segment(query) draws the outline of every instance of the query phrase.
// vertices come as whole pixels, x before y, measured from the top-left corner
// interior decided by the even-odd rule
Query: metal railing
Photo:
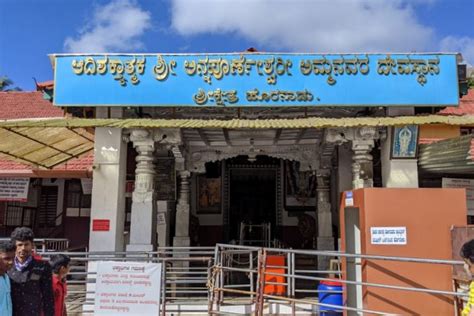
[[[435,265],[461,265],[461,261],[351,254],[334,251],[299,250],[218,244],[214,247],[163,247],[153,252],[66,252],[71,258],[71,270],[68,282],[69,288],[67,302],[68,309],[71,313],[92,314],[94,305],[94,285],[96,277],[93,266],[96,261],[135,261],[156,262],[163,263],[160,310],[161,315],[185,313],[215,314],[252,313],[259,315],[275,312],[271,304],[285,307],[289,314],[300,312],[317,313],[323,309],[341,309],[349,312],[380,315],[387,315],[387,311],[370,310],[359,305],[346,303],[343,307],[317,301],[319,292],[317,285],[321,281],[337,279],[344,287],[346,292],[350,287],[381,288],[408,293],[423,293],[433,295],[443,295],[453,299],[457,297],[465,297],[466,293],[460,293],[443,289],[429,288],[396,284],[384,284],[351,279],[341,271],[338,264],[332,269],[317,269],[318,260],[329,257],[337,263],[342,259],[348,261],[355,258],[366,260],[377,260]],[[58,252],[49,252],[39,253],[45,260]],[[272,256],[283,258],[283,261],[275,263],[270,260]],[[342,293],[336,289],[333,293]]]
[[[345,274],[339,270],[320,270],[313,268],[301,268],[301,258],[315,258],[314,262],[323,257],[329,257],[340,261],[341,259],[350,260],[356,258],[367,260],[378,260],[424,264],[449,265],[463,265],[462,261],[396,257],[372,255],[360,255],[331,251],[298,250],[288,249],[251,247],[245,246],[217,244],[215,252],[215,262],[211,274],[210,291],[209,314],[223,314],[222,307],[239,296],[243,302],[252,305],[252,311],[257,315],[273,312],[267,308],[270,303],[286,304],[291,314],[301,311],[316,313],[321,309],[336,309],[356,313],[383,315],[390,314],[385,311],[378,311],[365,309],[359,304],[339,306],[318,302],[318,290],[316,285],[320,282],[337,279],[346,289],[352,287],[381,288],[412,293],[422,293],[434,295],[444,295],[450,297],[454,303],[455,297],[466,297],[466,293],[421,287],[374,283],[351,279],[347,277],[339,278]],[[284,264],[273,265],[268,263],[268,258],[272,256],[279,256],[284,258]],[[237,265],[231,264],[236,262],[235,258],[253,258],[246,262],[239,260]],[[231,276],[238,273],[239,278]],[[272,286],[275,293],[271,293]],[[235,280],[240,280],[236,284]]]
[[[96,278],[94,263],[100,261],[117,261],[154,262],[163,264],[160,309],[162,315],[179,311],[178,305],[189,305],[193,302],[198,302],[203,309],[195,310],[191,307],[188,312],[207,312],[209,270],[212,265],[214,253],[214,247],[161,247],[157,251],[149,252],[45,252],[39,253],[46,261],[54,254],[67,254],[71,259],[71,267],[68,279],[68,296],[66,300],[68,311],[72,314],[93,314],[95,294],[94,286]]]
[[[65,238],[36,238],[35,237],[34,242],[36,249],[36,251],[44,253],[44,252],[53,251],[64,251],[68,249],[69,247],[69,240]],[[9,241],[12,239],[8,238],[0,238],[0,241]]]

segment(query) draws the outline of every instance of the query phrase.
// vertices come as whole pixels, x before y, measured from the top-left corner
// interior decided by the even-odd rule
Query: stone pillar
[[[374,139],[368,140],[353,140],[352,143],[353,157],[352,170],[353,178],[352,185],[354,189],[369,187],[373,187],[373,158],[370,152],[372,151],[374,144]]]
[[[330,169],[320,169],[317,173],[317,206],[318,226],[317,249],[320,250],[334,250],[334,240],[332,228],[332,219],[330,197],[330,178],[331,174]],[[318,270],[329,269],[329,257],[320,257],[318,260]]]
[[[163,247],[170,246],[169,233],[170,222],[169,201],[157,201],[157,222],[158,244],[159,247]]]
[[[153,251],[156,246],[156,227],[157,223],[156,214],[156,200],[154,184],[155,180],[155,167],[154,163],[155,159],[154,154],[155,149],[153,137],[150,132],[144,129],[136,129],[131,132],[130,139],[138,153],[136,159],[135,186],[132,198],[131,224],[130,231],[130,243],[127,247],[127,251]]]
[[[180,188],[178,202],[176,207],[175,236],[173,240],[173,246],[190,246],[189,228],[190,214],[190,205],[189,201],[190,191],[190,178],[191,172],[184,170],[179,172],[180,184]]]
[[[371,152],[374,146],[374,139],[383,139],[385,136],[384,132],[379,128],[375,127],[362,127],[358,128],[340,128],[328,129],[326,135],[325,141],[340,144],[351,141],[353,154],[352,157],[352,188],[354,189],[374,186],[373,185],[373,165]]]
[[[124,251],[125,195],[126,165],[127,146],[122,134],[122,129],[116,128],[105,128],[97,127],[95,131],[92,198],[91,205],[91,222],[89,244],[89,251]]]

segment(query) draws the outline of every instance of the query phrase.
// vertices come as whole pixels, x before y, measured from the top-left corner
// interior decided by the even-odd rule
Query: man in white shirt
[[[12,267],[13,262],[15,255],[15,246],[10,242],[0,242],[0,315],[5,316],[12,316],[12,308],[11,291],[10,280],[6,272]]]

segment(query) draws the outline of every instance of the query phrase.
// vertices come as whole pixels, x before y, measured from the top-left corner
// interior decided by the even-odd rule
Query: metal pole
[[[250,291],[253,292],[254,292],[254,281],[253,264],[253,251],[250,251],[249,255],[250,263],[249,261],[249,266],[250,270],[253,270],[250,273]],[[250,297],[251,298],[251,302],[253,302],[254,296],[252,293]]]
[[[261,274],[260,281],[260,287],[258,292],[259,296],[258,301],[257,315],[264,315],[263,311],[264,309],[264,293],[265,281],[266,259],[267,253],[265,249],[261,249],[261,254],[259,257],[261,258],[260,267],[260,271],[259,273]]]
[[[163,262],[162,267],[162,275],[163,279],[162,282],[162,316],[166,316],[166,277],[167,279],[166,269],[167,267],[166,262]]]

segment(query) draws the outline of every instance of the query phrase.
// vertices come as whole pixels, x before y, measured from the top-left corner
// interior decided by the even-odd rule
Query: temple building
[[[88,236],[89,251],[150,251],[159,246],[205,246],[223,243],[330,250],[338,249],[339,228],[338,215],[341,192],[364,187],[390,187],[403,188],[464,186],[469,189],[474,173],[471,151],[472,104],[473,92],[460,99],[459,55],[453,54],[271,54],[246,52],[234,54],[146,55],[50,55],[55,72],[51,104],[66,115],[47,119],[34,117],[6,118],[0,124],[0,137],[9,140],[0,145],[1,157],[29,165],[36,172],[51,172],[72,161],[89,157],[86,174],[62,177],[82,196],[85,188],[80,179],[92,178],[91,199],[84,217],[77,207],[63,207],[56,225],[63,225],[69,220],[87,219],[87,228],[76,226],[74,235]],[[37,175],[3,173],[2,178],[17,177],[42,178]],[[454,179],[467,180],[461,185]]]

